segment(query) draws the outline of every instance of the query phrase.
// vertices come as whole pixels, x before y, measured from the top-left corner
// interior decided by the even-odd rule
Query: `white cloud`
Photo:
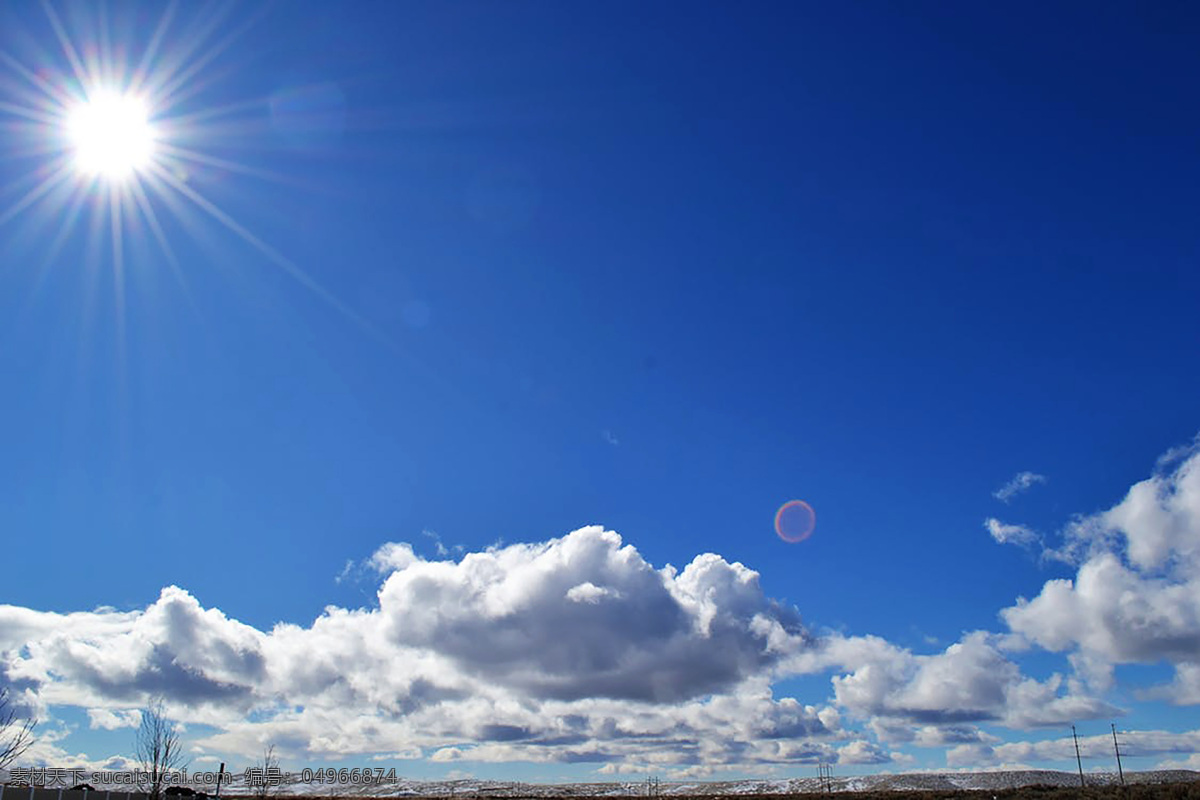
[[[1174,679],[1170,684],[1141,692],[1140,696],[1146,699],[1165,699],[1177,705],[1200,705],[1200,664],[1196,661],[1180,661],[1175,664],[1175,674]]]
[[[947,725],[943,726],[923,726],[915,731],[914,743],[922,747],[943,747],[952,745],[975,744],[989,744],[999,741],[999,738],[971,725]]]
[[[310,625],[279,624],[269,631],[258,631],[200,603],[184,590],[170,586],[146,609],[127,613],[108,609],[65,615],[0,606],[0,675],[32,704],[87,708],[94,727],[133,724],[133,709],[160,692],[168,697],[169,713],[181,721],[211,725],[217,731],[190,743],[208,752],[259,752],[264,742],[275,742],[282,757],[307,760],[402,751],[416,757],[543,762],[658,760],[663,765],[784,763],[834,755],[822,741],[842,737],[838,710],[773,696],[769,680],[784,661],[815,645],[794,611],[763,596],[756,572],[712,554],[700,555],[682,570],[653,568],[615,533],[589,527],[544,543],[499,546],[452,561],[426,561],[401,542],[380,547],[369,564],[386,572],[376,608],[351,610],[330,606]]]
[[[575,586],[568,590],[566,597],[569,601],[595,604],[608,597],[619,598],[620,594],[613,589],[597,586],[590,582],[585,582]]]
[[[1166,578],[1149,577],[1125,566],[1115,554],[1105,553],[1094,556],[1081,566],[1075,579],[1057,579],[1046,582],[1040,594],[1031,601],[1020,600],[1016,606],[1003,610],[1002,615],[1011,628],[1048,650],[1061,651],[1078,647],[1084,652],[1118,663],[1191,659],[1200,651],[1200,586],[1193,580],[1174,581]]]
[[[1200,450],[1196,450],[1171,473],[1156,475],[1133,486],[1122,502],[1100,516],[1098,522],[1103,528],[1115,531],[1124,537],[1130,562],[1137,568],[1145,570],[1163,568],[1170,561],[1194,574],[1200,552]]]
[[[15,619],[30,638],[14,647],[0,650],[5,657],[4,673],[19,686],[37,686],[39,699],[50,704],[63,703],[91,708],[126,707],[143,702],[147,696],[161,693],[181,704],[243,707],[251,695],[250,686],[266,677],[261,648],[263,635],[251,627],[229,619],[217,609],[204,609],[186,592],[174,586],[164,589],[158,601],[143,612],[116,612],[105,610],[64,615],[0,607],[0,641],[12,641],[12,623]]]
[[[451,560],[426,560],[405,543],[387,543],[366,562],[382,575],[376,607],[360,609],[328,608],[309,625],[279,624],[264,632],[245,625],[172,586],[144,610],[56,614],[0,605],[0,675],[30,708],[64,705],[87,708],[93,727],[117,727],[153,694],[167,694],[171,713],[185,722],[211,725],[216,731],[194,742],[208,753],[260,752],[264,742],[275,742],[282,757],[303,760],[396,754],[441,760],[591,763],[610,771],[651,769],[705,775],[733,766],[898,761],[892,742],[948,748],[952,762],[1021,763],[1043,750],[1005,749],[981,724],[1019,729],[1058,725],[1121,713],[1094,693],[1112,678],[1113,661],[1170,658],[1177,667],[1176,682],[1163,690],[1177,703],[1200,699],[1195,588],[1186,528],[1146,532],[1165,519],[1140,499],[1126,510],[1077,521],[1079,532],[1119,524],[1122,533],[1101,532],[1100,542],[1140,536],[1153,571],[1093,543],[1075,581],[1048,581],[1039,597],[1004,611],[1010,634],[971,632],[939,653],[920,655],[878,637],[815,633],[801,624],[798,611],[766,597],[753,570],[712,553],[698,555],[682,569],[654,567],[616,533],[592,526],[546,542],[495,546]],[[1033,680],[1010,657],[1018,644],[1068,653],[1075,675]],[[1192,483],[1184,464],[1150,493],[1171,519],[1190,524]],[[814,703],[774,695],[772,682],[802,674],[831,674],[832,699]],[[1159,540],[1168,541],[1168,556],[1154,561]]]
[[[882,738],[902,741],[913,740],[912,725],[962,725],[966,723],[992,722],[1019,729],[1063,724],[1075,719],[1096,718],[1118,713],[1116,708],[1068,683],[1058,674],[1040,682],[1022,675],[1018,666],[1000,651],[1001,637],[975,631],[937,655],[917,655],[876,637],[831,638],[822,650],[822,657],[840,666],[847,673],[832,679],[837,703],[859,717],[873,720],[873,728]]]
[[[860,739],[850,742],[837,750],[837,763],[844,765],[881,764],[892,761],[891,756],[878,745],[865,740]]]
[[[1182,759],[1167,759],[1158,763],[1155,768],[1164,770],[1173,769],[1200,770],[1200,753],[1193,753],[1186,758]]]
[[[1045,483],[1047,479],[1042,475],[1027,471],[1021,471],[992,494],[996,498],[1007,503],[1014,497],[1027,491],[1036,484]]]
[[[369,560],[370,565],[376,569],[380,574],[386,574],[398,570],[404,569],[421,560],[415,554],[411,545],[407,543],[389,542],[378,548]]]
[[[422,530],[422,535],[432,540],[436,552],[439,557],[444,557],[449,555],[449,550],[442,541],[439,534],[433,530]]]
[[[1070,652],[1084,679],[1101,685],[1111,677],[1111,664],[1166,661],[1176,666],[1176,680],[1157,694],[1181,705],[1200,702],[1200,585],[1200,451],[1194,450],[1168,474],[1158,474],[1135,485],[1121,502],[1109,510],[1075,520],[1066,532],[1067,541],[1059,555],[1080,562],[1075,578],[1049,580],[1034,599],[1019,598],[1017,604],[1000,612],[1010,629],[1049,651]]]
[[[124,728],[137,728],[141,723],[141,712],[136,709],[123,710],[119,709],[94,708],[87,711],[91,728],[114,730]]]
[[[1000,544],[1015,544],[1021,546],[1028,546],[1038,541],[1039,537],[1034,531],[1027,527],[1017,524],[1006,524],[995,518],[989,518],[984,521],[984,526],[995,541]]]
[[[432,651],[454,662],[460,671],[532,696],[565,699],[602,696],[660,702],[675,701],[726,689],[773,666],[785,653],[802,648],[807,638],[796,613],[763,597],[756,572],[712,554],[700,555],[681,572],[654,569],[616,534],[593,526],[542,544],[521,544],[465,555],[459,563],[415,561],[391,573],[379,593],[381,613],[387,624],[385,635],[398,646]],[[606,602],[562,602],[570,590],[590,583],[593,599],[602,589]]]
[[[1136,731],[1118,732],[1122,756],[1131,758],[1178,754],[1191,754],[1200,750],[1200,730],[1180,733],[1161,731]],[[1035,762],[1051,760],[1075,761],[1075,742],[1071,735],[1048,740],[1008,742],[996,745],[991,749],[996,760],[1008,762],[1014,761]],[[1084,761],[1095,760],[1110,761],[1115,758],[1111,733],[1106,731],[1095,735],[1080,735],[1078,739],[1079,751]]]
[[[946,763],[948,767],[957,768],[972,768],[983,767],[996,764],[998,760],[993,747],[988,744],[978,743],[964,743],[950,748],[946,754]]]

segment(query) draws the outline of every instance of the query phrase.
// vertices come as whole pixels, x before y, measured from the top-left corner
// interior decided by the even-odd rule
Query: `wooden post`
[[[1120,757],[1119,746],[1115,730],[1115,724],[1110,722],[1110,727],[1112,730],[1113,741],[1121,785],[1125,785]]]

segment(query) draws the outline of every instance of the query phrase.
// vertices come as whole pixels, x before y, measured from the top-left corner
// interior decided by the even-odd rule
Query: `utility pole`
[[[1074,742],[1081,785],[1082,789],[1085,785],[1084,776],[1082,771],[1081,760],[1075,725],[1072,725],[1072,731]]]
[[[832,793],[832,765],[821,762],[819,762],[818,766],[821,788],[822,793]]]
[[[1110,728],[1111,726],[1117,764],[1120,778],[1121,785],[1124,786],[1125,784],[1120,756],[1119,745],[1115,729],[1115,724],[1110,723]]]
[[[222,782],[223,782],[225,766],[225,762],[220,762],[220,766],[219,770],[215,797],[219,800],[220,796]]]

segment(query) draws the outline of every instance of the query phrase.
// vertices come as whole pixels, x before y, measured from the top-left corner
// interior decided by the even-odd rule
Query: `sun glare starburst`
[[[101,90],[91,94],[87,99],[70,111],[66,124],[66,134],[73,149],[75,166],[86,175],[118,180],[124,179],[148,166],[153,155],[156,135],[149,118],[147,103],[141,98],[111,90]]]
[[[83,229],[89,264],[104,264],[113,273],[118,319],[123,317],[126,282],[165,260],[186,292],[185,268],[170,237],[180,228],[203,239],[212,234],[198,223],[215,223],[241,240],[340,313],[379,337],[372,326],[234,215],[212,193],[214,175],[225,181],[245,177],[302,187],[308,182],[293,172],[285,175],[263,166],[264,138],[261,111],[267,104],[264,96],[235,97],[211,105],[215,74],[210,68],[257,20],[257,16],[240,14],[233,6],[165,4],[156,26],[129,17],[115,20],[108,5],[71,5],[63,16],[52,2],[43,2],[48,31],[26,34],[24,52],[0,48],[0,153],[0,160],[32,162],[24,174],[12,175],[0,189],[0,230],[18,216],[26,216],[30,230],[47,231],[41,252],[43,270],[51,269],[66,241]],[[147,257],[146,240],[156,244],[163,258]],[[183,226],[165,226],[166,217],[175,217]],[[305,122],[321,115],[306,108]],[[257,188],[244,186],[242,196]]]

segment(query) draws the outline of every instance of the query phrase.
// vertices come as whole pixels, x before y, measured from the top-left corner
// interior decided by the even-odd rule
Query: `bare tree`
[[[274,753],[274,745],[270,744],[264,750],[263,757],[248,774],[247,786],[255,791],[253,797],[257,800],[269,800],[277,794],[282,775],[279,765],[279,759]],[[250,786],[252,776],[254,785]]]
[[[22,719],[18,718],[15,709],[11,707],[8,688],[0,688],[0,769],[5,769],[28,749],[34,741],[32,732],[37,720],[32,718]]]
[[[149,796],[149,800],[161,800],[165,788],[169,782],[173,773],[186,767],[177,725],[166,716],[163,698],[156,698],[141,714],[141,721],[135,740],[135,756],[140,763],[143,774],[138,787]]]

